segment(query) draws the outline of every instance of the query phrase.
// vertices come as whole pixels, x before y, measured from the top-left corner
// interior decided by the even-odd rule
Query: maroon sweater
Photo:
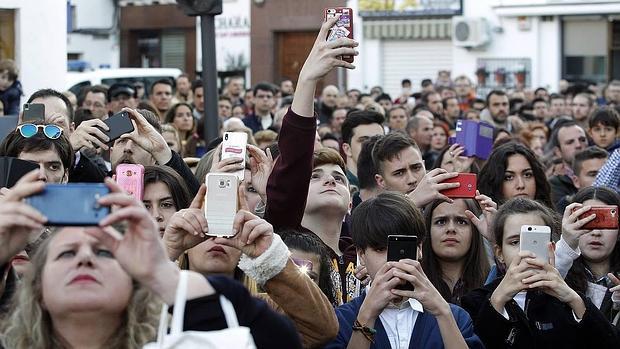
[[[312,232],[301,225],[305,209],[311,175],[316,131],[316,117],[311,118],[299,116],[289,109],[283,120],[278,142],[280,154],[276,161],[267,185],[267,201],[265,219],[272,224],[276,232],[286,229],[294,229]],[[339,256],[330,248],[326,246],[332,259],[331,274],[336,294],[335,298],[339,304],[345,303],[354,298],[355,282],[354,272],[356,264],[356,253],[350,238],[342,237],[339,245],[344,256]]]

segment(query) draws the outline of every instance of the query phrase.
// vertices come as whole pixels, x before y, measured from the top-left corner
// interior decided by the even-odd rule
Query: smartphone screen
[[[221,159],[224,160],[233,157],[238,157],[242,159],[242,164],[244,169],[238,171],[234,173],[240,181],[244,180],[245,167],[246,155],[246,151],[248,135],[244,132],[225,132],[223,136],[222,150]]]
[[[387,261],[399,261],[403,259],[408,259],[417,260],[417,236],[409,235],[388,235],[387,251]],[[397,289],[408,290],[415,290],[411,283],[407,282],[396,287]]]
[[[122,111],[114,115],[103,121],[110,129],[107,131],[103,131],[109,138],[109,143],[113,142],[119,138],[124,134],[134,132],[134,127],[128,113],[124,111]]]
[[[138,200],[142,201],[143,197],[144,179],[144,169],[143,165],[137,164],[119,164],[116,168],[116,182],[122,187],[124,191],[131,195]]]
[[[520,251],[528,251],[533,253],[537,256],[535,258],[548,263],[548,244],[551,240],[551,229],[549,226],[523,225],[520,232]]]
[[[210,173],[206,175],[207,189],[205,211],[208,226],[208,236],[230,237],[233,236],[232,231],[234,218],[238,209],[238,186],[239,182],[236,174],[218,173]]]
[[[22,121],[45,121],[45,105],[38,103],[27,103],[23,105],[23,112]]]
[[[337,7],[335,8],[325,8],[325,15],[324,19],[327,20],[336,16],[339,14],[340,16],[338,20],[335,25],[331,28],[326,41],[331,41],[336,40],[342,37],[347,37],[353,40],[353,11],[351,8]],[[345,55],[341,57],[341,59],[350,63],[354,62],[354,56],[349,55]]]

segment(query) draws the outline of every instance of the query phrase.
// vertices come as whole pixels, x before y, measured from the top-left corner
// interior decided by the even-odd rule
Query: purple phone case
[[[492,150],[493,144],[493,135],[494,127],[485,122],[480,122],[472,120],[457,120],[456,127],[456,137],[455,142],[463,146],[465,150],[463,156],[472,157],[474,156],[486,160],[489,156]]]

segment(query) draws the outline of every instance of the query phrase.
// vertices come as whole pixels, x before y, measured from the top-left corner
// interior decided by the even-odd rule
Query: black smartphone
[[[387,245],[387,261],[399,261],[403,259],[408,259],[417,260],[417,250],[418,246],[417,241],[417,236],[409,235],[389,235]],[[411,283],[407,282],[396,287],[397,289],[414,291],[414,287]]]
[[[44,121],[45,117],[45,105],[38,103],[27,103],[23,105],[23,112],[22,121]]]
[[[124,134],[134,132],[134,127],[128,113],[124,111],[122,111],[114,115],[103,121],[109,128],[109,131],[103,131],[109,138],[109,142],[107,143],[112,143]]]
[[[100,183],[70,183],[66,184],[47,184],[42,192],[26,198],[26,202],[48,218],[47,226],[94,226],[98,225],[100,221],[110,213],[110,207],[106,206],[102,206],[98,203],[98,199],[108,194],[110,189],[105,185]]]
[[[0,188],[3,187],[9,188],[13,187],[20,178],[30,172],[34,170],[40,168],[38,164],[34,162],[19,159],[10,157],[0,157]]]

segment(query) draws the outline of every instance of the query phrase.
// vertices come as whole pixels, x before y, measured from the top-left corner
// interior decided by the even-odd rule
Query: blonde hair
[[[0,344],[5,348],[15,349],[38,348],[44,349],[53,348],[65,348],[66,346],[57,336],[54,331],[50,315],[42,306],[43,291],[42,286],[42,271],[46,262],[49,245],[53,236],[43,243],[32,258],[32,272],[22,282],[13,296],[10,309],[0,323]],[[134,281],[132,296],[123,315],[122,322],[117,331],[105,342],[104,347],[115,348],[138,349],[148,342],[155,339],[161,304],[153,294],[138,283]]]

